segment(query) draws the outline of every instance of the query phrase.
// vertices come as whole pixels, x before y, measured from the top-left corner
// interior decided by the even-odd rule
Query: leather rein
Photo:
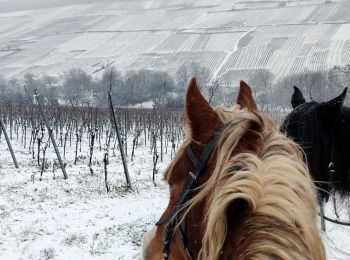
[[[163,245],[162,249],[163,253],[163,260],[168,260],[170,251],[170,243],[175,231],[175,227],[178,225],[179,234],[185,251],[189,259],[193,260],[192,255],[188,246],[188,239],[186,229],[186,219],[180,223],[179,218],[179,212],[183,209],[183,205],[190,200],[193,190],[198,185],[197,180],[206,169],[208,159],[215,149],[216,147],[222,132],[225,128],[225,126],[218,131],[214,133],[208,142],[205,146],[198,159],[193,152],[191,145],[188,146],[186,150],[187,155],[193,165],[193,171],[190,171],[187,179],[184,185],[179,197],[176,202],[175,205],[170,212],[166,217],[158,221],[155,225],[159,226],[167,223],[163,236]]]
[[[335,157],[335,141],[336,143],[335,133],[333,129],[331,136],[331,144],[332,142],[331,148],[329,164],[327,169],[328,175],[328,185],[331,190],[334,189],[332,184],[334,183],[333,179],[336,172]],[[335,224],[346,226],[350,226],[350,222],[343,221],[335,219],[330,218],[328,217],[324,214],[322,214],[321,218],[323,218],[326,220]],[[327,201],[329,197],[329,195],[327,195],[326,200]],[[331,192],[334,193],[334,190]]]

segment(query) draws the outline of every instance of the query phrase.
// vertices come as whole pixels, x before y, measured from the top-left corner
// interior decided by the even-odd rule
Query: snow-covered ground
[[[141,259],[140,253],[143,233],[155,224],[168,202],[168,187],[161,180],[163,171],[170,159],[170,147],[165,154],[163,162],[159,163],[159,172],[156,176],[156,187],[152,181],[152,156],[149,145],[144,146],[144,139],[140,137],[133,162],[130,157],[132,143],[129,139],[128,166],[134,189],[133,193],[126,190],[122,166],[118,149],[111,149],[108,169],[111,192],[107,193],[105,188],[103,168],[103,144],[101,149],[96,145],[93,163],[94,174],[91,174],[88,166],[88,144],[83,138],[82,151],[78,153],[78,163],[74,166],[74,140],[66,155],[68,179],[64,181],[61,171],[57,168],[53,174],[52,162],[55,158],[52,146],[47,149],[49,166],[40,181],[40,170],[28,149],[24,149],[21,138],[17,139],[14,134],[12,142],[20,166],[19,170],[14,168],[10,154],[3,136],[0,141],[0,259],[128,259]],[[327,223],[327,232],[323,235],[328,254],[328,259],[350,259],[350,228]],[[337,207],[343,220],[349,220],[349,205],[343,204]],[[326,210],[327,215],[335,218],[332,204],[328,203]],[[61,153],[64,148],[60,147]]]
[[[156,187],[152,181],[152,157],[149,146],[144,146],[141,139],[132,162],[128,155],[128,165],[134,192],[126,191],[123,169],[118,150],[111,149],[110,156],[110,163],[108,167],[110,192],[106,193],[103,168],[103,156],[104,150],[100,151],[97,145],[92,165],[95,174],[91,175],[88,165],[88,147],[84,141],[77,165],[74,165],[74,146],[68,149],[66,158],[68,179],[64,180],[61,171],[56,169],[53,175],[51,164],[40,180],[40,170],[28,149],[23,149],[23,144],[14,138],[13,145],[20,166],[18,170],[13,167],[12,160],[5,141],[2,136],[0,146],[0,259],[131,259],[140,259],[140,248],[144,232],[152,226],[160,216],[167,204],[168,188],[162,181],[162,172],[170,158],[165,153],[163,163],[159,162],[159,172],[156,176]],[[56,158],[52,146],[48,151],[49,164]]]
[[[266,69],[271,71],[277,80],[285,76],[302,72],[306,70],[315,71],[326,70],[335,66],[350,64],[350,17],[349,12],[350,4],[348,0],[327,2],[322,0],[285,1],[195,0],[183,1],[179,0],[169,1],[160,0],[148,1],[130,1],[97,2],[85,4],[3,13],[0,6],[0,73],[8,78],[21,76],[26,73],[58,75],[71,68],[81,68],[90,74],[98,76],[104,65],[111,62],[121,71],[144,69],[166,70],[173,74],[183,63],[198,62],[210,69],[213,77],[223,77],[227,79],[242,78],[244,71],[251,70]]]

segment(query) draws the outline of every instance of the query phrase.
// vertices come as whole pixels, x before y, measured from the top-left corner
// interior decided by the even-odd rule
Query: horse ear
[[[249,85],[242,80],[240,82],[240,87],[237,100],[237,104],[239,104],[242,108],[246,108],[251,111],[253,111],[257,110],[257,106],[253,98],[251,88],[248,86]]]
[[[342,107],[346,96],[347,91],[346,87],[341,94],[335,98],[327,102],[325,102],[321,103],[318,109],[318,114],[322,123],[327,127],[333,127],[335,122],[339,118]]]
[[[196,79],[193,77],[190,82],[187,90],[186,99],[186,107],[185,105],[186,112],[186,116],[188,123],[190,127],[192,138],[202,143],[206,143],[210,138],[215,130],[219,128],[221,123],[216,113],[213,109],[205,99],[200,92],[197,86]]]
[[[306,102],[304,97],[302,93],[298,87],[294,86],[294,92],[291,99],[291,103],[294,110],[297,106],[298,106]]]
[[[343,105],[347,92],[347,88],[345,88],[342,93],[338,96],[330,100],[331,101],[321,103],[321,107],[331,109],[329,110],[335,111],[333,110],[339,111]]]

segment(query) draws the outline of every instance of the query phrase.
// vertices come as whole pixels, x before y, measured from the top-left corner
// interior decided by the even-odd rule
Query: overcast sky
[[[72,4],[86,3],[97,2],[103,2],[114,1],[112,0],[0,0],[0,12],[5,12],[31,9],[44,8],[58,6],[62,6]]]

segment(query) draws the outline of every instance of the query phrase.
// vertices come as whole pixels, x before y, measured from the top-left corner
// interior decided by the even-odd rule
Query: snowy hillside
[[[316,71],[350,63],[350,1],[305,0],[301,1],[238,1],[209,0],[189,1],[175,1],[155,0],[153,1],[120,1],[75,5],[36,10],[21,11],[9,13],[0,13],[0,70],[7,78],[29,72],[57,75],[70,68],[81,67],[89,73],[97,73],[103,69],[105,64],[112,63],[121,71],[145,68],[174,71],[183,63],[197,61],[211,70],[213,78],[223,76],[230,80],[236,80],[245,76],[248,70],[257,69],[270,69],[277,80],[286,75],[308,70]]]

